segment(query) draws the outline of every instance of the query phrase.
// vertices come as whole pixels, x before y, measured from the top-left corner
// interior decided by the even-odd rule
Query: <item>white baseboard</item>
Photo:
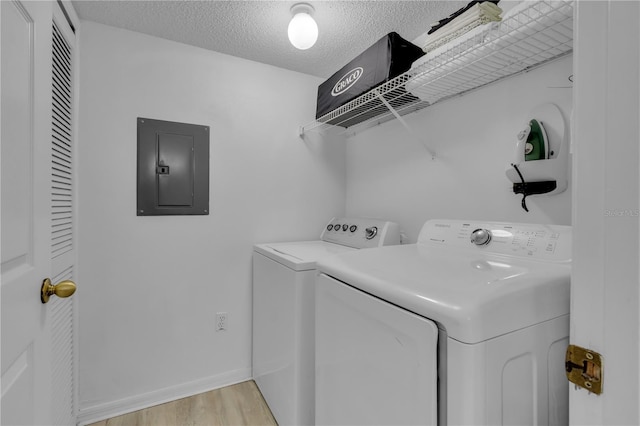
[[[135,411],[205,392],[252,379],[252,372],[249,368],[236,370],[213,376],[149,392],[113,401],[88,406],[80,407],[77,418],[77,425],[82,426]]]

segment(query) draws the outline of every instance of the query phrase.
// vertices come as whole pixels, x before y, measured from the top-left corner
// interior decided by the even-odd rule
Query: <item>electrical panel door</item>
[[[172,122],[142,118],[138,118],[138,167],[137,216],[154,215],[208,215],[209,207],[209,127],[205,126]]]

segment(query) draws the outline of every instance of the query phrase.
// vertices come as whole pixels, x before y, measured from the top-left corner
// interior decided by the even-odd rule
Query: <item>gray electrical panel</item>
[[[137,118],[137,129],[138,162],[137,171],[137,216],[156,215],[209,215],[209,127],[205,126],[149,119],[145,118]]]

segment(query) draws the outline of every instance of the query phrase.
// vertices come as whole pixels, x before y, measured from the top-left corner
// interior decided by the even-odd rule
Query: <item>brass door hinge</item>
[[[566,352],[565,367],[566,373],[568,380],[576,385],[584,388],[598,395],[602,394],[603,365],[602,356],[596,352],[574,345],[569,345]]]

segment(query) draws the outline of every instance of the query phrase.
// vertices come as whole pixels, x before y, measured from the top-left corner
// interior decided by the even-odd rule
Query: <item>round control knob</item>
[[[491,241],[492,235],[490,231],[486,229],[480,229],[480,228],[473,231],[471,235],[470,239],[472,243],[479,246],[488,244]]]
[[[339,224],[335,224],[334,227],[334,231],[339,231],[341,227],[341,225]]]
[[[345,224],[342,225],[342,230],[344,231],[348,231],[347,230],[349,227],[349,225]]]
[[[353,233],[354,232],[357,230],[357,226],[356,225],[352,225],[349,230]]]
[[[365,229],[365,238],[369,240],[373,238],[377,235],[378,229],[378,228],[374,226]]]
[[[333,229],[333,225],[332,224],[328,224],[330,225],[327,225],[327,231],[331,231]]]

